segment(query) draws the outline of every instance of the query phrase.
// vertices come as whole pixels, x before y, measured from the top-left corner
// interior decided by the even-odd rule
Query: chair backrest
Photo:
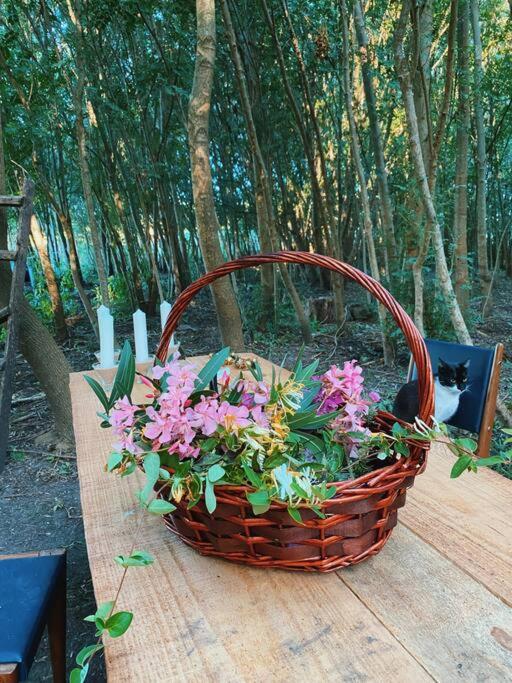
[[[480,433],[489,394],[489,388],[494,368],[494,362],[497,348],[490,349],[474,346],[469,346],[431,339],[424,339],[430,356],[434,374],[436,375],[440,357],[447,363],[459,363],[469,360],[467,389],[461,396],[459,408],[455,414],[447,423],[454,426],[476,433]],[[416,379],[416,368],[412,363],[409,372],[409,379]]]

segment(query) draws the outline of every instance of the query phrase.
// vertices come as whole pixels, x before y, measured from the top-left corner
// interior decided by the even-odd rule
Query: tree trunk
[[[82,105],[83,85],[83,74],[79,73],[76,88],[72,94],[75,109],[76,123],[75,121],[79,158],[79,162],[82,184],[93,250],[96,267],[101,298],[103,305],[109,306],[108,280],[106,271],[101,242],[101,238],[96,219],[92,189],[92,183],[89,166],[86,142],[86,135]]]
[[[477,178],[476,211],[478,270],[480,284],[482,292],[485,298],[489,290],[490,280],[487,247],[487,232],[486,201],[487,183],[486,179],[487,171],[487,162],[484,117],[482,98],[483,79],[484,75],[482,57],[482,48],[478,0],[470,0],[472,30],[473,34],[474,56],[474,108],[476,128],[476,164]]]
[[[390,270],[393,272],[397,256],[392,205],[388,182],[388,177],[384,155],[380,125],[378,119],[376,101],[372,79],[372,72],[368,52],[369,46],[363,10],[360,0],[354,0],[354,21],[359,48],[359,52],[365,97],[368,111],[369,129],[376,169],[376,175],[380,198],[382,222],[385,237],[386,249],[388,253],[388,259],[392,266]]]
[[[196,0],[197,26],[197,40],[194,76],[188,110],[188,131],[193,195],[196,220],[203,259],[208,271],[224,263],[219,236],[219,225],[214,202],[209,151],[209,119],[216,47],[215,0]],[[243,350],[244,344],[240,312],[229,278],[214,281],[211,286],[223,344],[231,346],[235,351]]]
[[[454,67],[455,42],[458,10],[458,0],[452,0],[448,36],[445,82],[442,102],[435,135],[428,173],[428,182],[431,194],[434,197],[437,178],[437,167],[439,155],[444,136],[451,99]],[[427,217],[424,231],[416,257],[412,267],[414,290],[414,320],[420,332],[424,335],[424,292],[423,269],[428,254],[431,238],[432,226]]]
[[[245,73],[236,42],[236,37],[232,23],[227,0],[221,0],[222,9],[233,61],[235,68],[243,112],[247,127],[250,146],[254,162],[255,184],[257,193],[261,191],[261,197],[256,198],[258,222],[260,233],[267,235],[271,249],[279,248],[272,203],[271,185],[265,162],[262,154],[252,113]],[[290,296],[302,333],[303,338],[305,343],[311,343],[312,339],[309,323],[297,291],[285,264],[278,264],[281,276]]]
[[[26,300],[23,300],[21,310],[15,313],[21,316],[19,334],[21,352],[31,367],[48,399],[55,422],[56,431],[64,438],[73,439],[71,404],[69,386],[69,376],[70,368],[64,355],[57,345],[49,332],[33,311]],[[11,270],[8,262],[4,261],[0,263],[0,308],[7,306],[9,299],[11,279]],[[6,193],[2,122],[0,117],[0,196]],[[0,249],[7,249],[7,222],[4,209],[0,208]]]
[[[466,0],[460,0],[457,34],[458,50],[458,96],[457,119],[455,188],[454,197],[454,227],[455,249],[455,292],[462,312],[466,313],[469,303],[469,293],[470,289],[468,263],[467,220],[467,208],[468,146],[470,119],[469,106],[469,65],[468,56],[469,8]]]
[[[50,299],[55,325],[57,339],[61,341],[68,337],[68,333],[65,321],[64,311],[56,276],[48,252],[48,240],[41,227],[37,216],[33,213],[31,221],[31,235],[40,260]]]
[[[423,156],[408,61],[405,55],[404,42],[406,27],[406,23],[410,7],[410,0],[404,0],[394,36],[395,67],[401,90],[405,109],[411,156],[424,210],[428,221],[432,226],[436,267],[444,299],[450,318],[458,339],[461,343],[472,344],[471,338],[456,298],[446,260],[442,234],[429,185],[428,178]]]
[[[345,0],[340,0],[343,47],[343,85],[345,97],[345,104],[349,126],[352,157],[360,188],[360,195],[363,212],[363,223],[369,258],[371,275],[376,281],[380,282],[380,275],[373,236],[373,228],[365,175],[362,162],[357,129],[353,111],[349,56],[349,36],[347,10]],[[378,311],[383,347],[384,362],[387,367],[393,363],[393,349],[386,331],[386,310],[383,304],[378,304]]]
[[[77,41],[76,62],[76,79],[75,83],[68,82],[71,97],[75,112],[75,126],[78,148],[79,165],[93,251],[95,261],[102,304],[109,307],[108,280],[104,260],[100,233],[96,219],[93,195],[91,174],[89,166],[87,146],[87,134],[84,122],[83,101],[85,90],[86,68],[82,55],[83,43],[83,30],[80,20],[73,7],[72,0],[67,0],[68,13],[76,32]]]

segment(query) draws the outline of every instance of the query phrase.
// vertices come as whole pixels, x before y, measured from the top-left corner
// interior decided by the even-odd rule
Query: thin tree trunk
[[[472,344],[472,340],[457,301],[448,269],[441,230],[434,205],[428,181],[427,171],[423,157],[408,61],[405,56],[404,45],[407,18],[410,10],[410,0],[404,0],[394,36],[395,64],[396,73],[400,84],[406,116],[410,147],[410,151],[426,217],[432,226],[434,251],[437,271],[443,296],[450,318],[458,339],[461,343]]]
[[[458,0],[452,0],[448,36],[445,82],[442,102],[436,132],[434,138],[432,152],[430,156],[430,165],[428,175],[428,182],[431,194],[434,197],[437,175],[437,168],[439,155],[444,136],[451,98],[454,69],[455,42],[458,10]],[[420,244],[412,269],[414,288],[414,320],[419,330],[424,334],[424,292],[423,269],[428,254],[432,231],[432,226],[427,217],[423,235],[421,239]]]
[[[360,0],[354,0],[354,21],[359,48],[359,54],[366,102],[367,106],[370,134],[376,169],[376,175],[380,198],[382,222],[389,262],[394,266],[397,256],[392,205],[388,182],[388,177],[384,155],[380,125],[378,119],[376,101],[372,79],[372,71],[368,52],[369,45],[362,5]]]
[[[68,331],[66,326],[63,306],[54,269],[49,256],[48,247],[48,240],[41,227],[37,216],[33,213],[31,221],[31,235],[40,260],[51,304],[55,326],[57,340],[62,341],[68,337]]]
[[[466,0],[460,0],[457,35],[458,45],[458,96],[457,119],[455,188],[454,199],[455,274],[455,292],[462,312],[466,313],[469,303],[469,281],[468,258],[467,225],[467,210],[468,146],[470,121],[469,104],[469,62],[468,58],[469,8]]]
[[[363,212],[363,225],[368,251],[371,275],[376,281],[380,282],[380,274],[373,236],[373,228],[365,175],[362,162],[357,129],[353,109],[350,76],[349,47],[349,37],[347,9],[345,0],[340,0],[343,49],[343,84],[347,116],[349,124],[352,157],[360,188],[360,195]],[[383,347],[384,362],[387,367],[393,363],[393,350],[386,331],[386,311],[384,305],[378,304],[378,311]]]
[[[279,247],[274,217],[271,194],[271,186],[265,162],[262,154],[252,113],[245,73],[239,52],[227,0],[221,0],[223,15],[236,73],[242,107],[247,127],[250,146],[254,161],[255,181],[256,189],[261,191],[262,197],[256,200],[262,204],[258,212],[258,222],[261,232],[268,235],[270,245],[273,250]],[[305,344],[312,341],[310,326],[299,296],[287,269],[285,264],[278,264],[281,276],[290,296],[302,333]]]
[[[197,26],[197,42],[194,75],[188,111],[188,128],[192,183],[195,214],[202,254],[205,265],[209,271],[224,262],[219,239],[219,225],[214,202],[209,150],[209,125],[216,45],[215,4],[214,0],[196,0]],[[230,346],[235,350],[243,350],[244,344],[240,312],[229,278],[225,278],[214,282],[211,286],[223,343]]]
[[[83,45],[83,31],[80,20],[73,7],[71,0],[67,0],[68,13],[75,30],[78,43],[76,55],[76,80],[74,84],[69,81],[70,92],[75,112],[75,127],[78,149],[79,165],[93,251],[96,267],[101,298],[103,305],[109,306],[108,281],[101,242],[101,237],[96,218],[94,205],[91,174],[89,166],[87,146],[87,134],[84,122],[83,101],[85,90],[86,66],[83,61],[82,53]]]
[[[478,267],[480,284],[484,297],[488,293],[490,282],[487,247],[487,210],[486,201],[487,183],[486,179],[487,171],[487,162],[484,117],[482,98],[483,79],[484,75],[482,57],[482,48],[478,0],[470,0],[471,20],[473,35],[474,57],[474,108],[476,128],[476,160],[477,182],[476,205],[476,220]]]

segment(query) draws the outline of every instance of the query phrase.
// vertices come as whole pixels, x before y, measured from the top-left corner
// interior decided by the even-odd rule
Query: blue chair
[[[501,368],[503,362],[504,348],[502,344],[497,344],[493,350],[475,346],[469,346],[431,339],[424,339],[430,356],[433,370],[435,373],[440,358],[449,363],[459,363],[470,359],[468,374],[468,390],[461,395],[459,407],[455,415],[446,423],[454,426],[478,434],[478,454],[482,457],[488,457],[492,437]],[[416,379],[416,369],[411,357],[409,369],[408,380]]]
[[[55,550],[22,554],[0,556],[0,683],[13,683],[26,680],[45,627],[47,625],[54,683],[64,683],[66,679],[66,550]]]

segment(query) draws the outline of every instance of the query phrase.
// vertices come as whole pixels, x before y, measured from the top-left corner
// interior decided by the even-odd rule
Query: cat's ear
[[[470,359],[468,359],[463,362],[459,363],[459,366],[464,367],[462,368],[468,369],[470,365]]]
[[[450,365],[441,358],[439,358],[439,366],[448,367]]]

